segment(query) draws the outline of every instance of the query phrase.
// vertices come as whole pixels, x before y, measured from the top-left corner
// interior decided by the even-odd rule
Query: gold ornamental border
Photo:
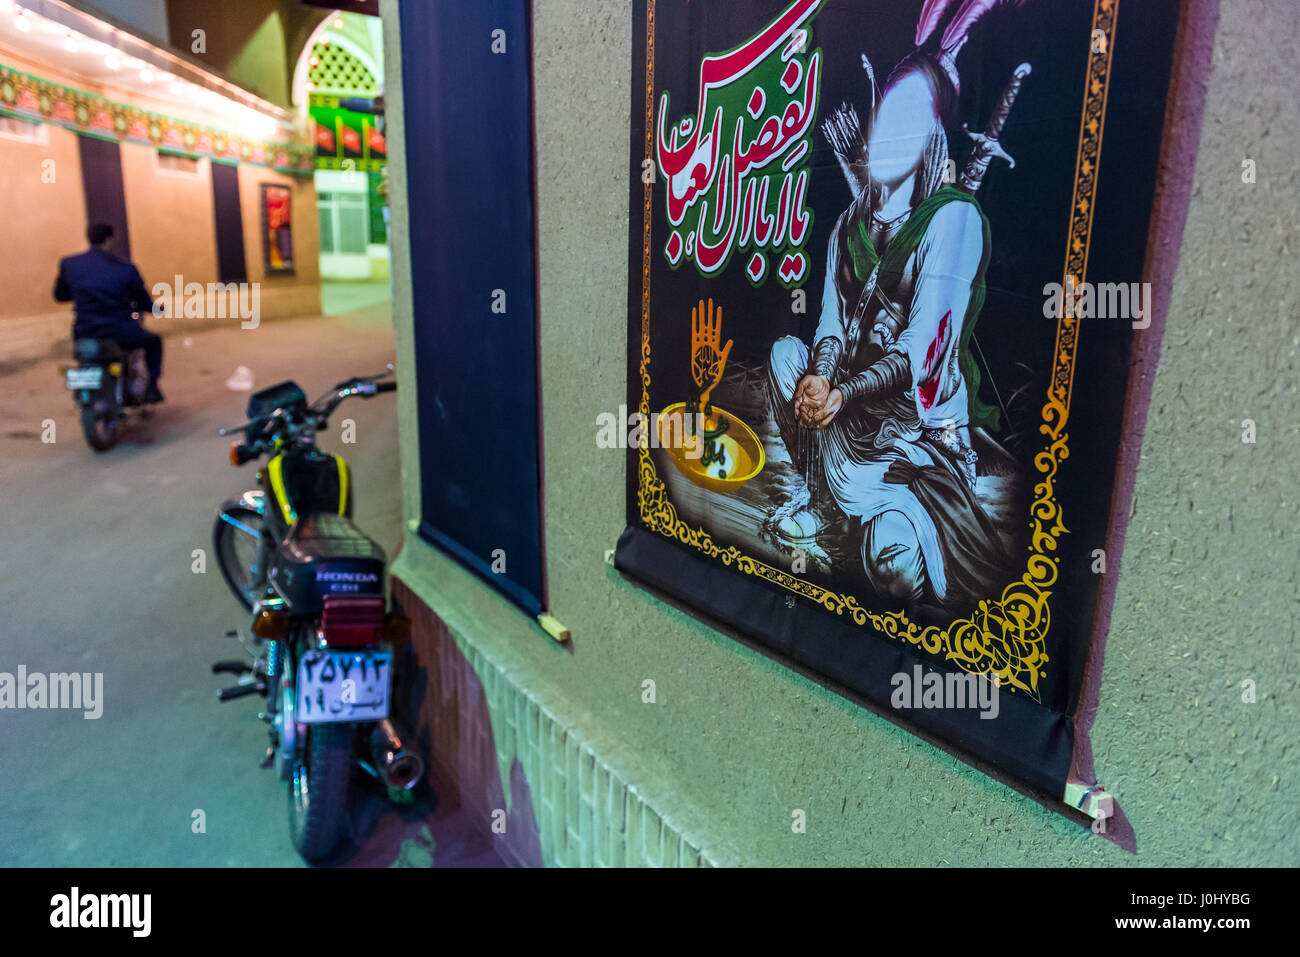
[[[875,612],[860,605],[854,596],[837,593],[746,555],[734,546],[720,547],[706,530],[680,521],[644,442],[639,449],[638,503],[640,516],[648,529],[679,541],[726,565],[777,584],[861,625],[919,647],[969,672],[995,675],[1001,684],[1039,701],[1039,681],[1046,677],[1046,640],[1051,618],[1049,599],[1058,576],[1057,537],[1067,533],[1054,487],[1057,465],[1068,456],[1068,422],[1078,340],[1078,320],[1062,311],[1058,321],[1053,366],[1039,430],[1046,442],[1032,461],[1041,478],[1035,483],[1029,512],[1030,540],[1025,574],[1005,588],[998,599],[983,599],[969,618],[954,621],[946,628],[918,625],[901,612]],[[1062,282],[1085,279],[1119,0],[1095,0],[1075,172],[1073,198]],[[646,183],[643,196],[643,223],[640,374],[642,389],[639,411],[649,417],[652,183]],[[646,0],[645,160],[653,161],[655,35],[655,0]],[[1104,42],[1097,47],[1098,30]]]

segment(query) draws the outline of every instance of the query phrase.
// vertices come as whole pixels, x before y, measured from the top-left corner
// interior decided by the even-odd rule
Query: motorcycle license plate
[[[84,368],[71,368],[66,371],[66,386],[71,390],[99,389],[102,383],[103,369],[99,367],[86,367]]]
[[[388,716],[391,681],[391,651],[355,651],[311,650],[304,653],[298,664],[296,689],[297,695],[295,720],[304,723],[348,722],[379,720]]]

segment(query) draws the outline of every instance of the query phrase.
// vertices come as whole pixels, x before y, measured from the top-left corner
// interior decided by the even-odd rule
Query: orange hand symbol
[[[721,308],[717,307],[715,316],[713,300],[709,299],[707,314],[704,301],[700,299],[698,307],[692,309],[692,372],[695,383],[703,389],[700,398],[701,410],[708,405],[710,393],[722,378],[729,353],[734,343],[729,339],[719,351],[721,335],[720,329],[722,317]]]

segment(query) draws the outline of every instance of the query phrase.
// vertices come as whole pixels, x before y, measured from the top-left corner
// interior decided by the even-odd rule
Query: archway
[[[292,75],[291,92],[294,108],[316,143],[316,184],[321,243],[320,263],[324,298],[350,303],[371,300],[386,293],[389,274],[388,213],[382,185],[387,156],[382,109],[384,74],[382,24],[378,18],[336,11],[317,24],[303,44]],[[372,285],[371,289],[340,289],[339,283]]]

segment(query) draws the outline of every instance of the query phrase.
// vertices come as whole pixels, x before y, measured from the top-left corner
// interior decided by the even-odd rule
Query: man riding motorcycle
[[[150,403],[164,401],[157,384],[162,372],[162,341],[160,336],[147,330],[131,317],[134,311],[143,315],[152,311],[153,302],[138,270],[133,264],[112,254],[113,230],[109,224],[95,223],[88,228],[87,235],[91,248],[82,254],[62,258],[53,296],[59,302],[73,302],[75,315],[72,333],[74,339],[110,339],[124,349],[144,349],[150,380],[144,401]]]

